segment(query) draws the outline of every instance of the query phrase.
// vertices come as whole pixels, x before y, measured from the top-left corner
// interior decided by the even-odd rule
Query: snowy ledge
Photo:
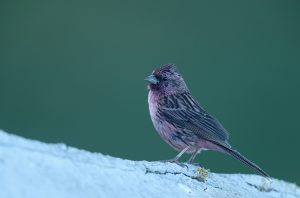
[[[274,198],[278,197],[293,198],[300,197],[300,188],[293,184],[283,181],[275,179],[269,180],[260,176],[254,175],[232,174],[223,174],[209,173],[206,178],[203,170],[193,166],[185,167],[181,167],[175,164],[158,162],[136,161],[132,161],[103,155],[99,153],[93,153],[67,146],[63,144],[49,144],[27,139],[0,131],[0,189],[1,198],[92,198],[131,197],[129,198],[142,197],[160,198],[167,197],[199,197],[203,198],[214,197],[219,198],[226,197],[230,198],[239,197]]]

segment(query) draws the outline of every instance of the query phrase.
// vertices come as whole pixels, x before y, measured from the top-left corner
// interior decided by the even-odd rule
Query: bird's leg
[[[189,149],[189,146],[188,146],[184,149],[177,155],[172,159],[174,162],[177,162],[182,155]]]
[[[194,160],[196,156],[198,151],[195,151],[191,156],[187,162],[188,163],[193,163]]]
[[[199,149],[195,151],[192,155],[187,162],[187,163],[191,164],[195,164],[193,162],[195,158],[197,155],[198,154],[201,152],[201,149]],[[196,165],[202,166],[198,163]]]
[[[165,160],[162,162],[168,162],[175,163],[181,166],[183,166],[182,163],[181,163],[178,161],[181,156],[189,149],[189,146],[187,146],[187,147],[183,149],[180,153],[173,158],[169,160]]]

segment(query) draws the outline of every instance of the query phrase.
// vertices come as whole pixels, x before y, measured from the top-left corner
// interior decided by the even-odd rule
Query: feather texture
[[[225,145],[230,146],[227,144],[228,134],[227,130],[223,127],[219,121],[205,111],[194,99],[189,92],[183,92],[185,93],[174,94],[162,97],[158,102],[158,116],[170,123],[171,123],[177,127],[182,128],[189,130],[200,138],[207,140],[215,141]]]

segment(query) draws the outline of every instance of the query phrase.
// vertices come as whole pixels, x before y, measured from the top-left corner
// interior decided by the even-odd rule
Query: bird
[[[191,156],[187,162],[192,164],[196,156],[203,150],[210,150],[228,154],[232,156],[253,169],[262,176],[269,177],[269,175],[257,165],[245,157],[231,146],[228,141],[228,133],[221,123],[204,109],[191,94],[183,78],[174,64],[165,64],[157,68],[143,80],[147,80],[148,97],[148,101],[150,116],[155,129],[164,141],[177,151],[180,152],[175,157],[166,161],[180,163],[178,160],[184,153],[191,154]]]

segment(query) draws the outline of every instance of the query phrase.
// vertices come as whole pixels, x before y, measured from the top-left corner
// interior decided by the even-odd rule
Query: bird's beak
[[[143,80],[145,80],[152,84],[157,84],[159,82],[157,78],[152,74],[148,76]]]

